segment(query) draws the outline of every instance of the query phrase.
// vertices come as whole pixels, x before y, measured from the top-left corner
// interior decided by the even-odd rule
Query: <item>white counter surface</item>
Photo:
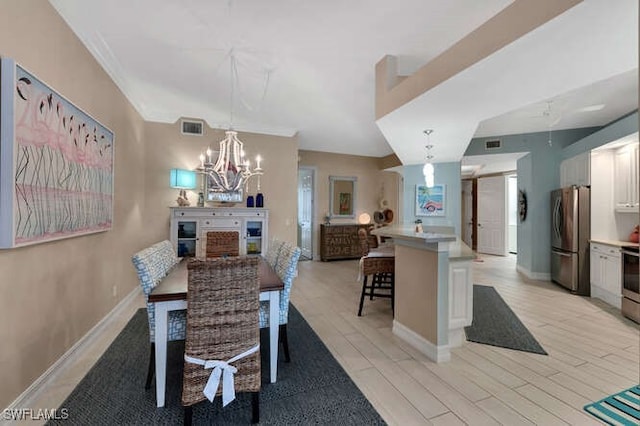
[[[448,247],[449,257],[450,260],[469,260],[475,257],[473,252],[460,238],[453,234],[449,234],[429,232],[416,233],[413,228],[399,227],[383,227],[371,231],[372,234],[381,236],[390,237],[396,240],[403,240],[415,243],[434,244],[444,245]]]
[[[458,237],[456,237],[456,241],[449,242],[449,260],[471,260],[475,258],[475,254],[469,246],[465,243]]]
[[[590,242],[595,243],[609,245],[609,246],[622,247],[626,246],[628,247],[632,246],[636,247],[640,246],[638,245],[640,244],[627,241],[614,240],[604,239],[591,239]]]

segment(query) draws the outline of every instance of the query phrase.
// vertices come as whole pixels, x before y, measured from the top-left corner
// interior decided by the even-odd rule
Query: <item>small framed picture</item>
[[[435,185],[430,188],[424,185],[416,185],[416,216],[445,216],[446,199],[445,196],[445,185],[439,184],[441,185]]]

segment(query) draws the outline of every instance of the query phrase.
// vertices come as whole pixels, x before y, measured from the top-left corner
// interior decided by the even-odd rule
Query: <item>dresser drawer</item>
[[[604,244],[596,243],[591,243],[590,247],[591,251],[597,253],[609,256],[618,257],[618,258],[621,256],[619,247],[612,246]]]
[[[216,218],[212,218],[208,219],[201,219],[200,224],[203,231],[205,231],[210,228],[214,228],[219,229],[219,228],[230,229],[239,229],[241,226],[241,222],[239,219],[229,218],[222,218],[220,219]]]

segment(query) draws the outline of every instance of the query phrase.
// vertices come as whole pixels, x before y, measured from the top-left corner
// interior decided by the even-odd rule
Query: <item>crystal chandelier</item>
[[[263,174],[260,154],[256,158],[256,166],[252,171],[250,161],[246,159],[243,144],[237,137],[237,132],[233,130],[227,130],[225,139],[219,142],[219,151],[217,159],[215,163],[212,162],[212,150],[208,147],[206,154],[200,153],[200,166],[196,169],[205,175],[208,189],[217,192],[236,192],[246,187],[250,178],[254,176],[259,176]]]

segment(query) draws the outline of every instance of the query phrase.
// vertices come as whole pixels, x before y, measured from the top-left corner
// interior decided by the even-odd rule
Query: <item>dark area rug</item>
[[[156,408],[155,381],[149,391],[144,389],[150,348],[146,310],[140,309],[108,349],[60,407],[68,409],[69,419],[51,422],[47,424],[82,425],[130,425],[137,424],[174,425],[183,423],[183,409],[180,403],[183,363],[184,342],[170,342],[168,347],[166,407]],[[290,364],[280,360],[278,366],[278,383],[269,383],[269,352],[268,329],[261,330],[262,386],[260,397],[260,424],[279,425],[303,424],[350,425],[385,425],[382,419],[295,308],[290,306],[288,332],[291,360]],[[222,424],[226,425],[249,424],[251,419],[251,398],[249,394],[237,394],[237,398],[223,409],[218,396],[213,404],[206,401],[195,406],[193,412],[193,425]]]
[[[466,336],[468,341],[535,353],[547,355],[545,351],[493,287],[474,284],[473,289],[473,321],[471,326],[465,327]]]

